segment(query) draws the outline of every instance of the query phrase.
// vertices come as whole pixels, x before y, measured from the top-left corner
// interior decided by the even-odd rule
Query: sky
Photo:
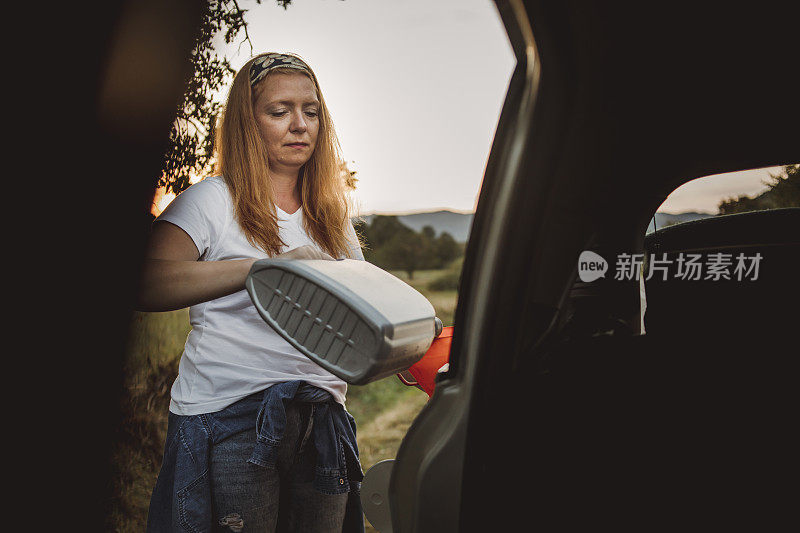
[[[263,52],[293,52],[305,59],[315,72],[332,116],[346,162],[359,180],[353,197],[360,214],[421,212],[442,209],[473,213],[494,133],[515,62],[515,58],[492,0],[295,0],[284,10],[273,0],[240,0],[240,6],[249,12],[245,15],[254,55]],[[676,190],[658,210],[673,213],[689,211],[716,212],[716,205],[725,197],[761,192],[770,169],[696,180]],[[228,57],[234,69],[238,69],[252,56],[248,43],[226,45],[220,40],[215,49]]]
[[[656,211],[674,214],[690,211],[701,212],[716,214],[718,205],[721,200],[742,195],[755,196],[768,188],[766,184],[771,181],[770,174],[782,174],[782,167],[767,167],[767,168],[713,175],[693,180],[675,189]]]

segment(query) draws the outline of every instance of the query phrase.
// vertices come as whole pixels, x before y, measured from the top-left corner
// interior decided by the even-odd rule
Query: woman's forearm
[[[185,261],[154,259],[145,259],[139,293],[136,305],[138,311],[167,311],[179,309],[228,295],[243,289],[246,277],[255,259],[216,261]]]

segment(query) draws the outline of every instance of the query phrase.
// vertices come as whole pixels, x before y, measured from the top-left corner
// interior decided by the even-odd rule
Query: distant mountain
[[[473,217],[472,213],[465,214],[444,210],[431,212],[419,213],[404,215],[396,215],[398,219],[401,223],[418,232],[425,226],[430,226],[434,228],[437,236],[444,232],[448,233],[458,242],[466,242],[468,238],[472,223]],[[375,215],[366,215],[362,217],[368,225]]]
[[[652,218],[646,230],[646,235],[652,232],[656,229],[662,229],[665,227],[672,225],[710,217],[717,216],[712,214],[695,212],[687,212],[675,214],[662,213],[658,212],[655,215],[656,228],[655,229]]]
[[[399,221],[415,231],[419,231],[425,226],[432,226],[438,235],[444,232],[449,232],[457,242],[467,242],[473,219],[473,213],[464,214],[445,210],[407,215],[396,215]],[[658,230],[670,225],[716,216],[711,214],[695,212],[688,212],[672,214],[658,212],[654,217]],[[366,215],[362,217],[369,225],[375,215]],[[652,219],[647,228],[646,233],[654,231]]]

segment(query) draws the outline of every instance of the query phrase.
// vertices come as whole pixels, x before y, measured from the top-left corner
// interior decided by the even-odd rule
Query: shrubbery
[[[450,263],[446,270],[438,277],[433,280],[428,284],[428,288],[435,291],[457,291],[463,265],[463,255]]]
[[[429,289],[436,291],[453,291],[458,289],[458,285],[460,278],[460,272],[446,271],[444,274],[432,281],[429,285]]]
[[[438,269],[444,268],[455,259],[463,255],[463,245],[459,243],[448,233],[444,232],[437,237],[433,227],[427,225],[418,233],[403,224],[394,216],[379,216],[374,217],[371,224],[360,223],[355,226],[366,246],[364,253],[366,260],[386,270],[403,270],[412,280],[414,271]]]
[[[768,189],[753,198],[745,195],[736,198],[730,198],[723,201],[717,206],[720,215],[768,209],[792,207],[800,207],[800,164],[785,165],[779,174],[770,174],[771,180],[767,185]]]

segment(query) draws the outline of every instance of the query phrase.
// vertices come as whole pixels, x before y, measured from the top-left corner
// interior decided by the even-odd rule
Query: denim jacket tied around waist
[[[293,401],[314,401],[312,437],[317,453],[314,486],[317,491],[327,494],[349,493],[344,523],[343,532],[364,532],[364,524],[359,492],[363,473],[359,463],[355,421],[342,405],[333,401],[328,393],[301,380],[297,380],[273,385],[264,391],[249,396],[218,412],[191,416],[169,414],[169,423],[161,471],[151,500],[147,532],[183,531],[198,532],[210,532],[212,523],[211,490],[209,479],[209,467],[211,446],[238,432],[255,429],[256,444],[249,462],[267,468],[275,468],[278,448],[286,425],[286,407]]]

